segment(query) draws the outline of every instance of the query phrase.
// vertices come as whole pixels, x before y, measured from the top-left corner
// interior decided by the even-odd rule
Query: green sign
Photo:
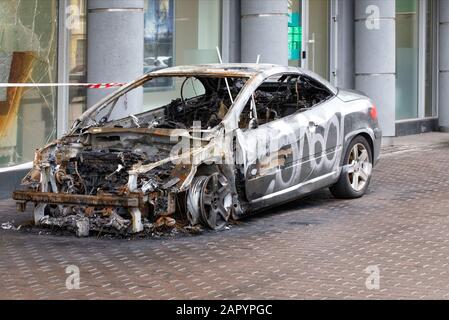
[[[289,58],[289,60],[299,60],[301,55],[302,47],[302,28],[300,19],[300,15],[297,11],[289,14],[288,33]]]

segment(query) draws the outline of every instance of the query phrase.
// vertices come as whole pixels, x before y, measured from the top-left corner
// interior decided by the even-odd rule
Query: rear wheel
[[[343,162],[343,166],[340,177],[337,183],[330,188],[331,193],[337,198],[351,199],[363,196],[368,188],[371,179],[372,169],[372,152],[369,142],[362,136],[358,136],[352,140],[346,151]]]

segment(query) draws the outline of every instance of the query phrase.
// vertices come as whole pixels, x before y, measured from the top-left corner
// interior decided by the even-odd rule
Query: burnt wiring
[[[157,125],[153,126],[156,128],[181,128],[183,129],[192,128],[194,122],[201,122],[201,128],[206,129],[211,128],[219,124],[222,117],[220,110],[224,104],[227,110],[232,104],[226,87],[221,78],[197,78],[189,77],[184,80],[181,86],[181,90],[180,98],[172,100],[167,106],[163,107],[164,111],[164,116]],[[192,83],[196,80],[200,81],[203,85],[206,92],[198,96],[195,88],[195,96],[188,99],[185,98],[185,87],[189,79]],[[245,83],[243,79],[237,78],[228,78],[233,95],[238,94]]]

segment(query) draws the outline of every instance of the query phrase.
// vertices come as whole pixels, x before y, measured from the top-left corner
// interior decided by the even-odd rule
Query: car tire
[[[227,179],[223,174],[216,172],[206,176],[202,175],[195,178],[193,182],[187,198],[187,205],[188,209],[187,214],[188,219],[192,226],[200,222],[209,229],[215,230],[219,230],[225,227],[232,213],[232,193]]]
[[[329,188],[335,198],[346,199],[353,199],[362,197],[368,189],[372,174],[372,166],[373,168],[372,160],[372,149],[366,138],[362,136],[356,136],[351,142],[345,152],[343,162],[341,173],[339,179],[336,184],[335,184]]]

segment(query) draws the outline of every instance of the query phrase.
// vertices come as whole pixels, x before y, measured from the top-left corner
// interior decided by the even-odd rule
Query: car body
[[[68,134],[36,152],[33,168],[23,181],[27,189],[16,191],[13,196],[21,210],[28,201],[35,204],[34,214],[36,223],[61,224],[60,218],[76,215],[85,222],[84,216],[104,215],[108,217],[109,225],[119,224],[123,230],[138,232],[143,231],[142,217],[151,222],[181,220],[192,225],[201,223],[213,229],[221,229],[231,217],[238,219],[258,210],[290,201],[322,188],[330,187],[335,195],[347,198],[355,198],[363,195],[367,189],[374,165],[379,157],[381,138],[376,109],[372,101],[362,94],[338,89],[312,72],[298,68],[263,64],[216,64],[173,67],[151,72],[115,92],[87,110],[75,123]],[[180,89],[180,97],[143,113],[112,120],[109,116],[117,103],[131,91],[160,78],[183,79]],[[77,220],[70,221],[79,230],[87,227]],[[191,82],[191,97],[186,97],[186,87]],[[201,93],[197,94],[197,87],[201,85]]]

